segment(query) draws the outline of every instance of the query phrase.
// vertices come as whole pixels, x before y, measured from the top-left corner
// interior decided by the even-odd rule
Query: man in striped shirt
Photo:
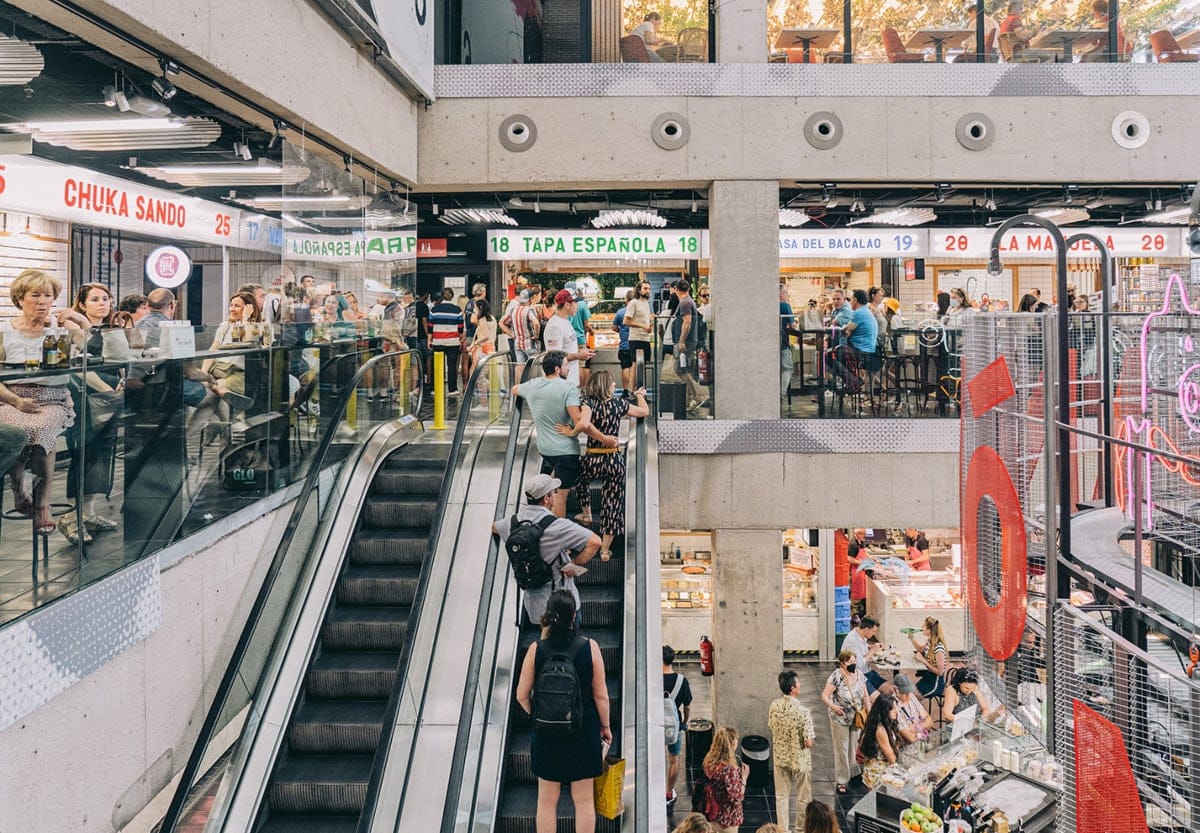
[[[536,313],[530,307],[531,295],[529,289],[522,289],[510,311],[499,323],[500,329],[511,338],[515,362],[523,364],[531,353],[533,341],[538,337],[540,328]]]
[[[454,289],[447,287],[441,292],[441,301],[431,308],[428,321],[429,344],[434,353],[443,353],[445,357],[445,368],[449,396],[457,396],[457,371],[459,356],[462,347],[465,322],[463,312],[454,302]]]

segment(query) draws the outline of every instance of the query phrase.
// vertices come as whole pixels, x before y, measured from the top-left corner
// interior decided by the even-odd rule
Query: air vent
[[[36,141],[77,150],[100,151],[122,151],[195,148],[204,147],[216,141],[221,135],[220,124],[208,118],[183,118],[179,119],[132,119],[90,120],[86,122],[65,123],[43,122],[24,125],[5,125],[9,129],[20,131],[23,126]]]
[[[281,165],[265,162],[257,162],[252,164],[205,163],[154,166],[140,166],[129,169],[158,180],[172,183],[185,187],[238,187],[261,186],[292,186],[304,181],[310,174],[309,168],[301,165]]]
[[[21,40],[0,34],[0,85],[6,86],[25,85],[41,74],[44,68],[44,58],[36,47]]]

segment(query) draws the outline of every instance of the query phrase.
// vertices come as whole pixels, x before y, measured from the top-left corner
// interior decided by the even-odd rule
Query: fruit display
[[[909,808],[901,812],[900,819],[901,829],[913,833],[932,833],[942,830],[942,820],[936,815],[932,809],[914,802]]]

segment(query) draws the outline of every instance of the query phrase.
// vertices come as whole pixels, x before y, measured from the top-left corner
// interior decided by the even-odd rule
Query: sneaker
[[[77,545],[80,538],[76,520],[76,516],[74,511],[62,516],[57,523],[57,528],[72,545]],[[82,538],[84,543],[92,543],[93,539],[91,534],[85,528]]]
[[[85,529],[92,534],[115,530],[119,528],[120,524],[115,520],[97,514],[90,517],[84,517],[84,523]]]

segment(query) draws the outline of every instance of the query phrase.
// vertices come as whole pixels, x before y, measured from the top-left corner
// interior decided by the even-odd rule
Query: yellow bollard
[[[496,420],[500,414],[502,399],[501,394],[502,362],[494,360],[489,363],[489,389],[488,393],[489,409],[489,420]]]
[[[408,415],[411,407],[409,395],[410,393],[410,382],[409,375],[411,354],[404,353],[399,356],[400,362],[399,374],[400,374],[398,387],[399,393],[399,411],[400,415]],[[387,372],[391,373],[393,369],[389,368]]]
[[[446,393],[445,386],[445,352],[439,351],[433,354],[434,370],[434,385],[433,389],[434,401],[433,430],[445,430],[446,426],[445,417],[446,402],[445,397]]]
[[[346,424],[352,428],[356,428],[357,412],[357,389],[352,391],[348,400],[345,415]]]

